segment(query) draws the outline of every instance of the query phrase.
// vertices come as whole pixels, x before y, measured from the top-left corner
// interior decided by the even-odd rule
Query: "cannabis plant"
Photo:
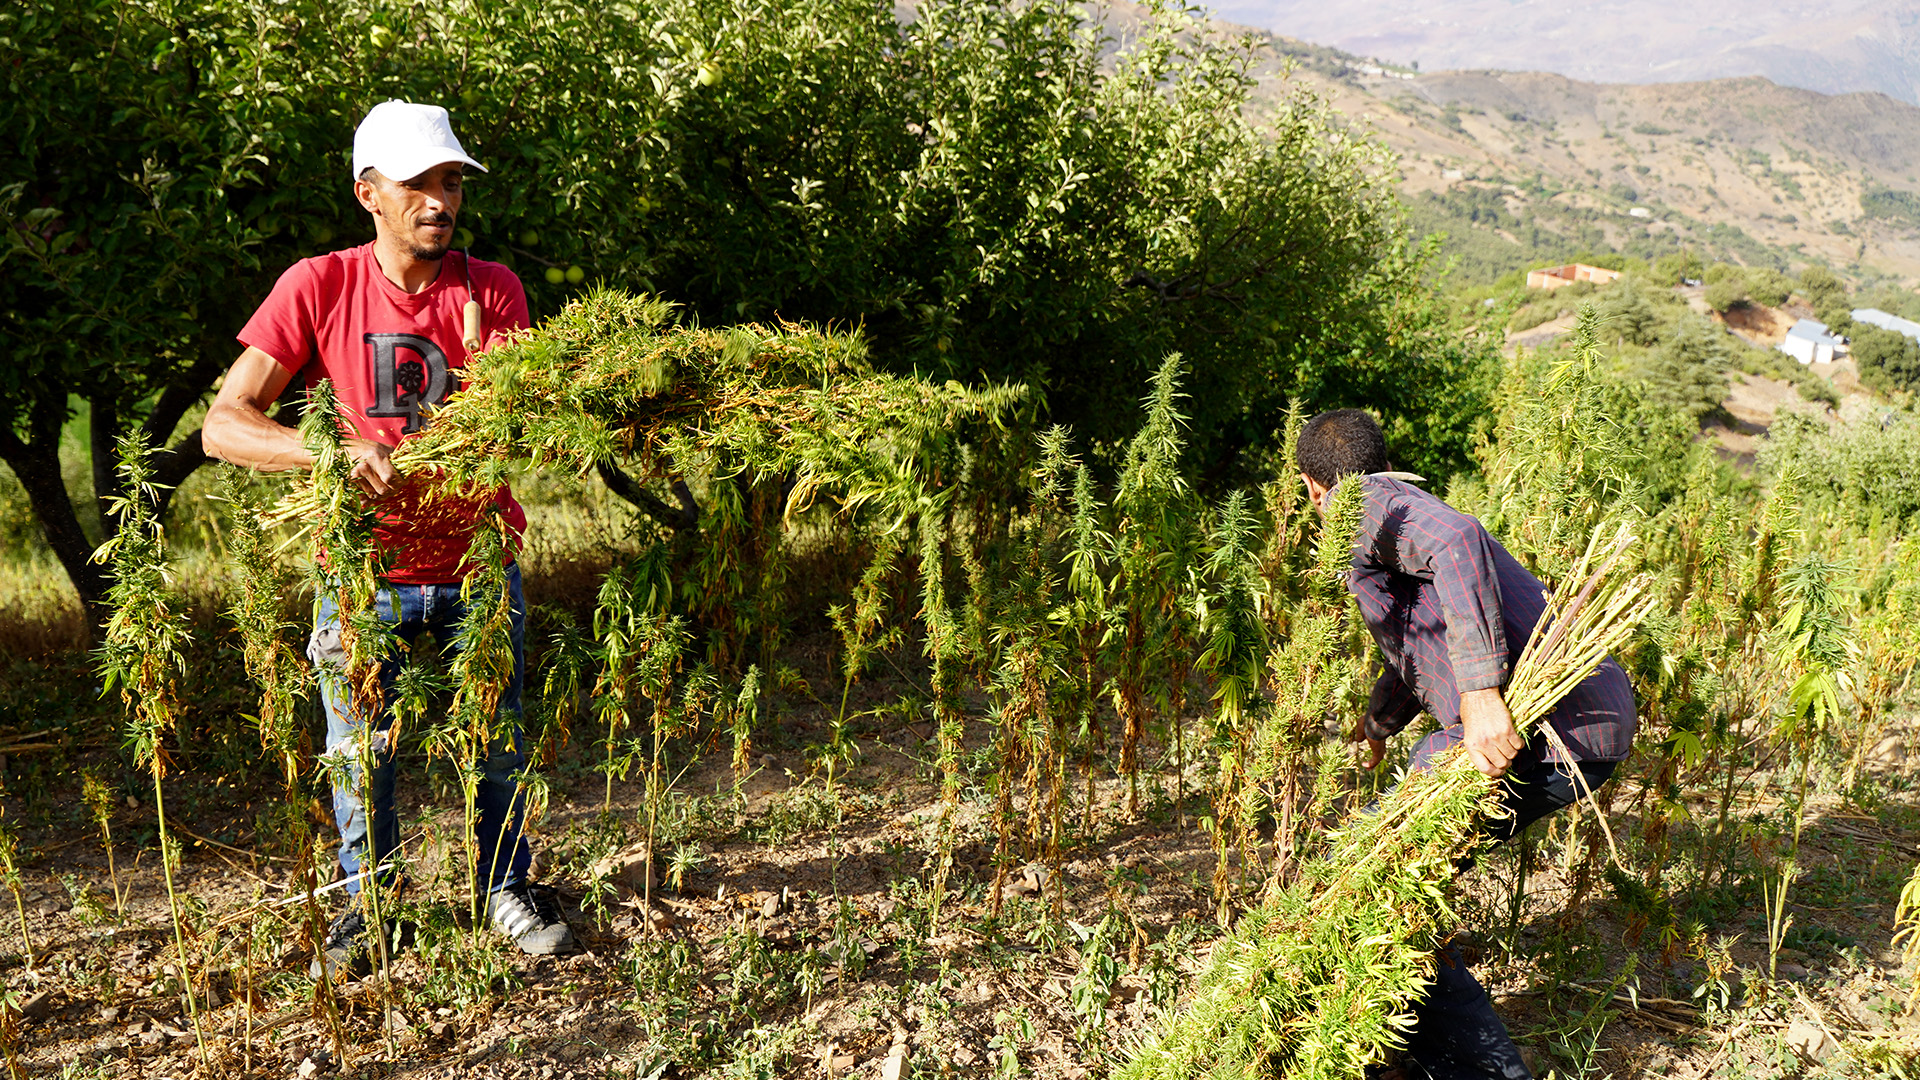
[[[168,856],[176,843],[167,821],[163,783],[170,762],[165,743],[179,721],[178,679],[185,671],[185,650],[190,634],[181,603],[172,591],[164,533],[154,509],[157,498],[149,452],[142,433],[132,430],[118,440],[118,470],[123,480],[122,493],[111,499],[107,510],[119,525],[112,536],[95,554],[96,561],[110,561],[115,575],[108,597],[113,608],[99,652],[99,663],[106,689],[117,690],[129,717],[128,740],[137,762],[147,769],[152,780],[164,878],[172,917],[182,993],[186,996],[203,1066],[210,1069],[209,1051],[202,1031],[181,901],[176,887],[174,859]]]
[[[0,822],[0,883],[5,885],[14,903],[19,922],[25,966],[31,971],[35,964],[31,937],[24,909],[22,882],[18,866],[18,840],[11,823]]]
[[[116,916],[124,917],[124,898],[117,874],[111,825],[114,797],[107,784],[95,772],[87,771],[82,774],[82,800],[101,833],[104,852],[108,861],[110,880],[114,893]]]
[[[1167,357],[1154,377],[1144,425],[1130,443],[1113,502],[1119,517],[1112,534],[1116,572],[1108,592],[1115,629],[1110,639],[1113,702],[1122,727],[1120,768],[1128,783],[1128,814],[1138,813],[1139,747],[1147,732],[1153,691],[1174,681],[1173,668],[1184,668],[1184,658],[1171,664],[1184,618],[1191,523],[1195,517],[1189,504],[1189,487],[1180,468],[1185,418],[1179,411],[1180,380],[1185,368],[1178,353]],[[1151,678],[1154,671],[1166,672],[1159,681]]]
[[[963,659],[962,628],[948,600],[946,545],[950,527],[945,516],[926,511],[920,518],[920,548],[918,570],[922,588],[922,620],[924,628],[924,652],[931,658],[932,710],[937,742],[936,766],[939,773],[941,801],[929,902],[929,928],[936,928],[953,862],[954,814],[962,790],[961,758],[964,735],[964,713],[958,690]]]

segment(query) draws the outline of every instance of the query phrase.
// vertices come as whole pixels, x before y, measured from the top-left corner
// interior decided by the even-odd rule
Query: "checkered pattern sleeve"
[[[1399,732],[1423,710],[1422,702],[1391,667],[1383,667],[1371,693],[1364,725],[1365,734],[1370,738],[1383,740]]]

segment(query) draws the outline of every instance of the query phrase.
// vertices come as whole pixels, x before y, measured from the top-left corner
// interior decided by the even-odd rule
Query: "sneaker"
[[[572,951],[576,945],[569,926],[563,919],[551,890],[522,883],[490,893],[487,900],[487,915],[493,928],[512,941],[524,952],[537,955],[553,955]]]
[[[331,977],[344,970],[353,978],[363,978],[371,973],[375,944],[368,933],[364,917],[357,903],[351,905],[331,922],[325,943],[310,965],[310,976],[316,980]]]
[[[360,903],[356,900],[334,919],[329,929],[325,943],[310,965],[310,976],[316,980],[346,971],[351,979],[360,979],[371,974],[379,953],[379,943],[371,934]],[[411,923],[390,920],[386,922],[389,951],[396,951],[411,947],[413,938],[413,927]]]

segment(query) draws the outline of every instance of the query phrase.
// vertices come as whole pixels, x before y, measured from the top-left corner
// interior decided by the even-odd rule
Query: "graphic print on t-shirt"
[[[421,406],[442,404],[452,392],[446,355],[432,340],[422,335],[406,333],[366,333],[362,336],[371,351],[375,385],[375,402],[365,410],[368,417],[406,417],[404,433],[415,433],[421,427]]]

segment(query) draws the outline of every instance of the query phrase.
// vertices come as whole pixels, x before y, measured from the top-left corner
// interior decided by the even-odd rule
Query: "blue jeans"
[[[1423,996],[1411,1003],[1416,1023],[1406,1034],[1407,1054],[1414,1075],[1439,1080],[1527,1080],[1531,1075],[1482,986],[1477,982],[1457,948],[1449,945],[1438,954],[1434,981]],[[1530,748],[1517,758],[1501,783],[1501,799],[1511,816],[1481,822],[1481,832],[1498,844],[1510,840],[1535,821],[1580,799],[1587,789],[1596,789],[1611,777],[1617,762],[1581,762],[1577,765],[1585,786],[1575,785],[1570,768],[1543,760]],[[1433,758],[1458,742],[1458,729],[1433,733],[1416,748],[1409,764],[1410,771],[1428,768]]]
[[[322,704],[327,720],[326,754],[333,777],[333,808],[341,841],[338,857],[350,893],[358,893],[371,839],[372,866],[380,866],[399,846],[399,823],[394,809],[395,749],[389,737],[394,718],[390,705],[394,683],[403,665],[398,649],[382,659],[379,678],[389,707],[381,709],[363,748],[359,725],[350,706],[350,691],[338,668],[343,657],[337,608],[332,596],[321,596],[307,652],[318,670]],[[523,801],[514,799],[524,761],[520,723],[524,657],[525,608],[518,565],[508,567],[513,673],[499,700],[499,719],[490,741],[476,793],[477,880],[485,880],[490,892],[520,883],[528,872],[531,854],[522,834]],[[378,616],[392,627],[401,647],[425,631],[456,650],[461,647],[458,630],[466,609],[461,582],[420,585],[383,583],[377,599]],[[372,770],[364,779],[369,808],[363,802],[363,751],[371,758]]]

